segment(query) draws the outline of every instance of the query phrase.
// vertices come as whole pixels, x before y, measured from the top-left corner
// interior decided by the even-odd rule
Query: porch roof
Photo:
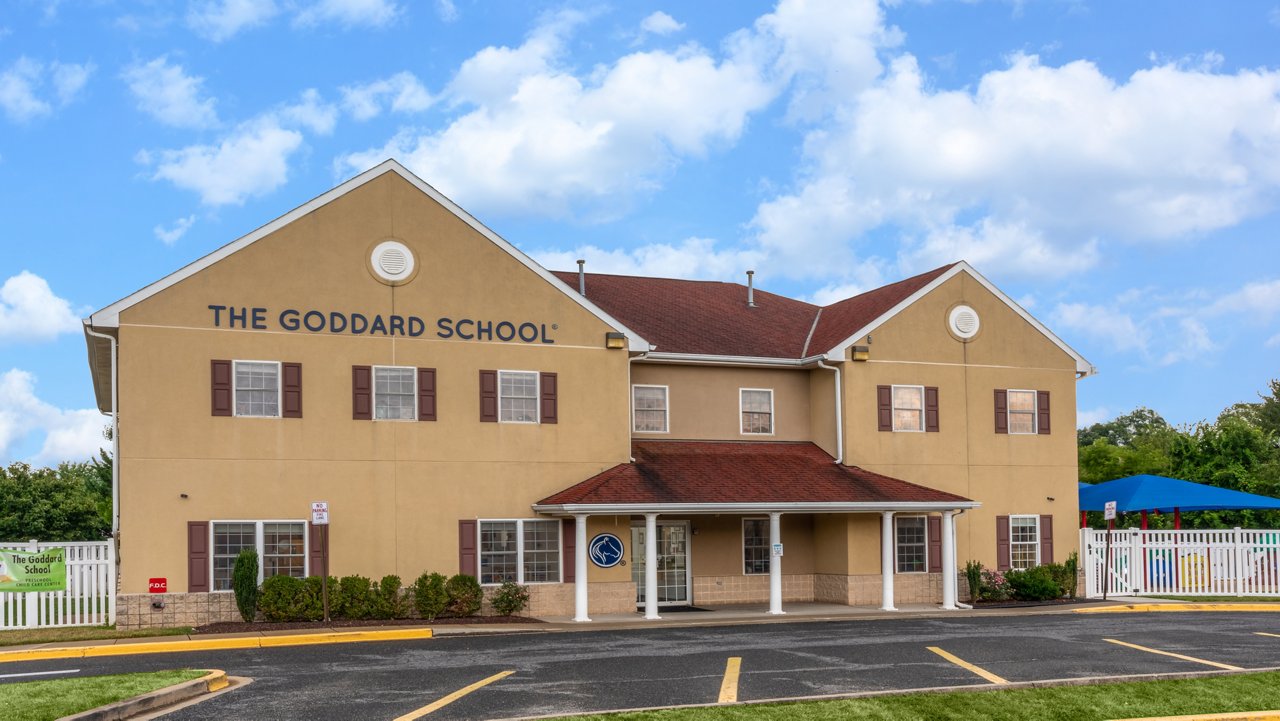
[[[629,513],[652,512],[711,513],[732,512],[839,512],[907,510],[956,510],[978,507],[977,501],[858,468],[834,463],[832,457],[810,442],[637,441],[633,443],[634,463],[620,464],[534,504],[534,510],[544,513]]]

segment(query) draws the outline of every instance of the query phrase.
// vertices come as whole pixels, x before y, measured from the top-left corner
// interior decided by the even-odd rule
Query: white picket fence
[[[1109,578],[1108,595],[1251,596],[1280,596],[1280,530],[1236,529],[1226,530],[1118,530],[1112,532],[1109,563],[1105,530],[1082,529],[1081,538],[1086,576],[1086,595],[1091,598],[1103,596],[1104,580]]]
[[[0,592],[0,630],[68,626],[94,626],[114,623],[116,611],[116,570],[114,541],[98,542],[48,542],[44,543],[0,542],[0,549],[36,552],[54,548],[66,548],[66,590],[43,592]]]

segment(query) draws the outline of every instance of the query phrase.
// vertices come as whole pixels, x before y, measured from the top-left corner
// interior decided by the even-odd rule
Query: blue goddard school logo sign
[[[618,565],[623,559],[623,545],[621,540],[615,535],[608,533],[601,533],[593,538],[589,545],[589,556],[594,564],[602,568],[608,568]]]
[[[217,328],[260,330],[280,329],[284,331],[378,336],[420,337],[430,333],[441,339],[450,339],[551,344],[556,341],[548,335],[548,329],[555,330],[559,325],[527,321],[438,318],[429,326],[426,320],[416,315],[382,314],[367,315],[353,312],[288,309],[275,313],[264,307],[211,305],[207,306],[212,313],[213,326]]]

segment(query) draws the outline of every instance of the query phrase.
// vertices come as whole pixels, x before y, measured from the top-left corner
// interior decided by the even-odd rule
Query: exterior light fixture
[[[625,334],[617,332],[607,332],[605,339],[605,347],[608,349],[623,349],[627,348],[627,340]]]
[[[865,361],[869,360],[869,346],[853,346],[851,349],[851,360],[856,361]]]

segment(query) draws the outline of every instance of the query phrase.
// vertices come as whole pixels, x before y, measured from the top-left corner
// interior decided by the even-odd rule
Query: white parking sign
[[[1113,520],[1116,518],[1117,508],[1117,501],[1107,501],[1104,506],[1104,520]]]
[[[312,525],[328,525],[329,521],[329,512],[327,502],[319,501],[321,502],[312,502],[311,509]]]

